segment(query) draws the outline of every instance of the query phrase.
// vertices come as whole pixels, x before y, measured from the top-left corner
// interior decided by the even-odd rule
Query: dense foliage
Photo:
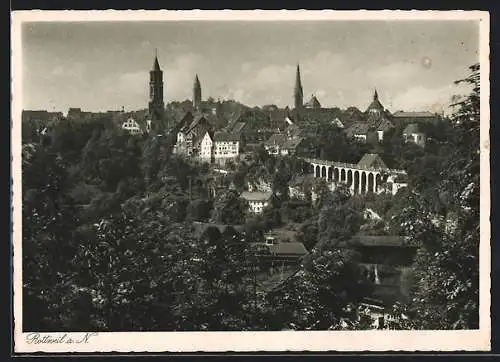
[[[23,290],[25,330],[253,330],[370,328],[370,323],[359,319],[356,310],[361,300],[374,291],[373,276],[368,275],[357,249],[346,246],[354,235],[401,235],[420,248],[408,279],[413,281],[407,303],[395,306],[394,314],[411,317],[390,328],[478,328],[479,188],[479,100],[478,66],[472,66],[472,75],[463,81],[472,85],[472,93],[459,101],[451,121],[427,125],[426,133],[430,138],[425,149],[401,141],[401,129],[394,129],[380,144],[372,145],[351,141],[335,125],[316,123],[305,126],[312,157],[355,163],[367,152],[378,152],[389,166],[408,170],[409,187],[393,195],[352,196],[342,186],[332,191],[323,180],[307,181],[311,169],[302,159],[293,156],[273,157],[260,146],[246,159],[228,166],[230,174],[214,174],[207,165],[173,155],[171,137],[156,135],[133,136],[123,133],[106,118],[77,122],[63,120],[51,123],[48,135],[37,134],[38,125],[23,125]],[[258,257],[264,251],[255,249],[255,242],[263,242],[264,232],[278,228],[293,231],[309,252],[295,272],[270,289],[263,288],[266,268]],[[248,215],[248,204],[238,195],[248,188],[269,188],[273,195],[270,204],[261,215]],[[266,110],[243,110],[236,103],[226,102],[227,113],[240,113],[265,127],[273,127]],[[302,198],[292,195],[290,185],[304,177]],[[239,232],[226,228],[227,224],[239,228]]]

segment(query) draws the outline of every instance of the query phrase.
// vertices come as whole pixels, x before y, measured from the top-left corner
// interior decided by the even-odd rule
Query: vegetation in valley
[[[425,149],[402,142],[400,129],[395,129],[379,144],[372,146],[350,140],[333,124],[312,124],[306,127],[311,152],[305,156],[355,163],[367,152],[378,152],[389,167],[407,170],[409,186],[394,195],[352,196],[341,187],[332,192],[320,181],[314,180],[310,186],[317,197],[313,200],[310,192],[300,199],[290,195],[289,187],[294,180],[311,172],[306,162],[294,156],[272,156],[259,146],[246,159],[229,166],[233,171],[226,176],[216,174],[206,165],[174,155],[172,137],[155,135],[131,136],[116,128],[108,117],[79,122],[59,121],[51,125],[49,135],[39,135],[31,124],[23,124],[22,173],[23,205],[23,329],[41,331],[209,330],[358,329],[369,328],[369,323],[357,318],[355,311],[362,299],[372,293],[374,286],[362,265],[359,252],[344,245],[356,234],[402,236],[419,248],[408,278],[412,281],[407,302],[395,305],[394,313],[408,317],[390,328],[445,329],[479,328],[479,66],[473,65],[470,76],[462,81],[472,86],[472,92],[458,101],[449,120],[426,126],[429,139]],[[263,291],[256,280],[260,266],[253,243],[263,240],[263,232],[279,227],[292,229],[310,253],[296,272],[271,291]],[[262,215],[250,216],[240,193],[249,185],[263,182],[270,183],[274,197]],[[368,208],[379,215],[381,220],[365,220],[364,213]],[[216,225],[239,226],[242,232],[221,231]],[[192,222],[210,223],[200,235]],[[259,119],[259,110],[253,110],[252,117]]]

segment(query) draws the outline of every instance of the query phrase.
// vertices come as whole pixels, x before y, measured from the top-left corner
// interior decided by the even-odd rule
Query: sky
[[[22,29],[23,109],[43,109],[67,112],[69,107],[79,107],[87,111],[147,109],[149,72],[152,67],[156,48],[164,79],[165,102],[191,100],[194,77],[198,74],[201,84],[203,98],[235,99],[249,106],[275,105],[292,107],[296,65],[300,64],[305,102],[314,94],[324,107],[357,107],[363,110],[368,106],[375,88],[383,105],[392,112],[399,110],[418,111],[447,109],[452,95],[465,93],[452,82],[468,75],[468,67],[478,61],[479,27],[476,21],[354,21],[309,21],[236,22],[228,21],[102,22],[51,22],[25,23]]]

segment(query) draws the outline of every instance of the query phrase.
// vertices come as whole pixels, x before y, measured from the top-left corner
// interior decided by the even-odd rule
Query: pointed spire
[[[199,109],[201,105],[201,101],[202,97],[201,92],[201,85],[197,74],[196,74],[193,87],[193,106],[195,109]]]
[[[296,87],[302,89],[301,79],[300,70],[300,66],[301,65],[297,64],[296,73]]]
[[[300,68],[299,64],[297,64],[296,75],[296,79],[294,91],[294,104],[296,109],[301,108],[302,108],[303,104],[303,90],[301,80],[300,72]]]
[[[373,98],[374,100],[378,100],[378,94],[376,89],[375,89]]]
[[[160,70],[160,66],[159,64],[157,52],[157,48],[155,48],[155,57],[154,62],[153,69],[156,71]]]

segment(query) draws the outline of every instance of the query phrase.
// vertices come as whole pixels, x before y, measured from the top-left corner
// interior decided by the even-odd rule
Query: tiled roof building
[[[438,122],[443,119],[442,115],[436,113],[428,112],[410,112],[398,111],[393,114],[392,117],[394,123],[399,125],[404,126],[411,123],[434,123]]]
[[[368,153],[361,158],[357,165],[361,168],[366,169],[386,169],[388,168],[385,163],[382,159],[378,154]]]
[[[312,95],[311,99],[305,104],[305,108],[313,109],[317,109],[321,108],[321,104],[320,103],[315,95]]]

